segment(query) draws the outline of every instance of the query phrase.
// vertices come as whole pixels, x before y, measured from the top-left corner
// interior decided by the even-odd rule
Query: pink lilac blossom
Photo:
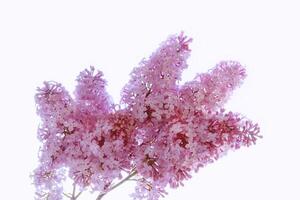
[[[92,67],[81,72],[77,78],[77,83],[74,100],[60,83],[52,82],[45,82],[43,87],[38,88],[35,98],[37,106],[37,113],[41,118],[41,123],[38,129],[38,138],[42,143],[39,154],[40,165],[33,171],[33,180],[36,187],[36,199],[63,199],[63,194],[73,200],[78,198],[81,193],[68,195],[63,192],[63,184],[66,177],[71,178],[80,191],[89,188],[93,191],[99,192],[98,200],[106,194],[124,182],[131,179],[137,182],[132,198],[138,200],[143,199],[156,200],[167,194],[166,187],[176,188],[183,185],[183,181],[192,178],[191,173],[219,158],[231,149],[236,149],[254,144],[259,136],[259,127],[240,114],[226,111],[223,107],[232,91],[240,85],[246,76],[244,67],[234,61],[223,61],[218,64],[209,72],[197,75],[193,80],[182,85],[178,84],[183,70],[187,68],[187,59],[190,54],[189,44],[193,40],[181,34],[177,35],[172,35],[147,59],[143,59],[137,67],[132,70],[130,82],[123,87],[121,101],[119,105],[114,104],[105,89],[106,83],[101,72],[96,70]],[[125,173],[129,175],[120,182],[116,183]]]

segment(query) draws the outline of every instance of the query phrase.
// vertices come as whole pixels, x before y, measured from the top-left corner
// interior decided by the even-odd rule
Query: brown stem
[[[76,200],[75,196],[76,188],[76,184],[74,182],[73,187],[73,188],[71,200]]]
[[[68,194],[64,193],[63,194],[71,200],[77,200],[77,199],[81,194],[83,192],[79,192],[76,196],[76,185],[74,182],[73,187],[73,189],[72,194]]]
[[[131,173],[125,178],[118,183],[113,186],[104,193],[98,195],[97,199],[95,200],[100,200],[109,192],[113,190],[125,182],[129,180],[129,179],[137,174],[137,171],[135,170]]]

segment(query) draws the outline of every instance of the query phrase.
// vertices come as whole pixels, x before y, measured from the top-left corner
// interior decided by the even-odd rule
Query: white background
[[[163,1],[133,1],[129,0],[117,1],[61,1],[30,0],[18,1],[0,0],[0,152],[0,199],[33,199],[34,189],[29,178],[30,172],[36,167],[39,143],[35,136],[39,120],[35,113],[34,95],[36,87],[41,85],[44,80],[54,80],[62,83],[72,92],[77,74],[83,69],[92,65],[103,71],[108,82],[108,91],[118,103],[120,89],[128,80],[130,71],[144,57],[148,57],[168,35],[183,31],[194,39],[191,46],[192,52],[189,62],[190,67],[183,73],[183,81],[189,80],[198,72],[205,72],[222,59],[235,59],[247,66],[248,77],[242,87],[236,90],[225,108],[240,112],[260,124],[263,137],[256,146],[230,153],[215,163],[204,168],[182,187],[175,190],[170,190],[166,200],[198,199],[207,200],[229,199],[234,200],[273,199],[286,199],[293,200],[300,199],[299,145],[300,139],[299,103],[300,31],[300,7],[296,1],[287,0],[283,1],[243,1],[239,0],[219,1]],[[130,199],[127,195],[134,189],[129,186],[124,186],[104,199]]]

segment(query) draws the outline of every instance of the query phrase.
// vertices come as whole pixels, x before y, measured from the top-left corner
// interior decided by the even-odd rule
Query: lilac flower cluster
[[[54,82],[45,82],[43,87],[38,89],[36,96],[37,112],[42,121],[38,131],[38,137],[42,144],[39,155],[40,165],[34,170],[33,178],[36,189],[36,199],[49,199],[53,200],[62,199],[64,195],[73,200],[77,199],[81,193],[68,195],[63,192],[63,183],[67,176],[74,181],[74,185],[82,190],[88,188],[99,192],[98,200],[113,189],[129,179],[137,182],[135,192],[132,197],[137,200],[142,199],[155,200],[166,194],[165,188],[169,186],[175,188],[183,184],[184,180],[191,178],[191,173],[212,162],[231,149],[236,149],[254,144],[259,136],[259,127],[239,114],[225,111],[222,107],[233,90],[240,85],[246,75],[245,70],[238,62],[230,61],[223,61],[218,64],[209,72],[197,75],[193,80],[182,85],[178,85],[182,71],[187,67],[186,61],[190,54],[189,44],[192,40],[182,34],[170,36],[149,59],[145,59],[132,71],[130,80],[122,91],[122,97],[119,108],[112,101],[105,89],[106,83],[101,72],[97,71],[92,67],[80,73],[77,79],[77,86],[75,90],[75,98],[72,98],[61,84]],[[125,172],[129,174],[120,183],[114,183],[122,178]]]

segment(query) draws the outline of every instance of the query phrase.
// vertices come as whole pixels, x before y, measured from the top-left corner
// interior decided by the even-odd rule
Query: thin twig
[[[76,200],[75,195],[76,189],[76,185],[77,184],[73,183],[73,187],[72,196],[72,200]]]
[[[140,180],[138,179],[128,179],[128,181],[134,181],[138,182]]]
[[[77,200],[77,199],[82,193],[82,191],[80,191],[76,196],[76,185],[74,182],[73,186],[72,195],[70,192],[69,194],[63,193],[63,195],[67,197],[71,200]]]
[[[118,183],[113,186],[104,193],[98,195],[97,199],[95,200],[101,200],[103,197],[104,196],[109,192],[113,190],[125,182],[129,180],[131,180],[129,179],[137,174],[137,171],[135,170],[133,170],[132,173],[131,173],[125,178]]]
[[[75,197],[76,200],[82,193],[82,191],[78,193]]]
[[[64,193],[63,193],[66,197],[71,198],[73,197],[68,194]]]

